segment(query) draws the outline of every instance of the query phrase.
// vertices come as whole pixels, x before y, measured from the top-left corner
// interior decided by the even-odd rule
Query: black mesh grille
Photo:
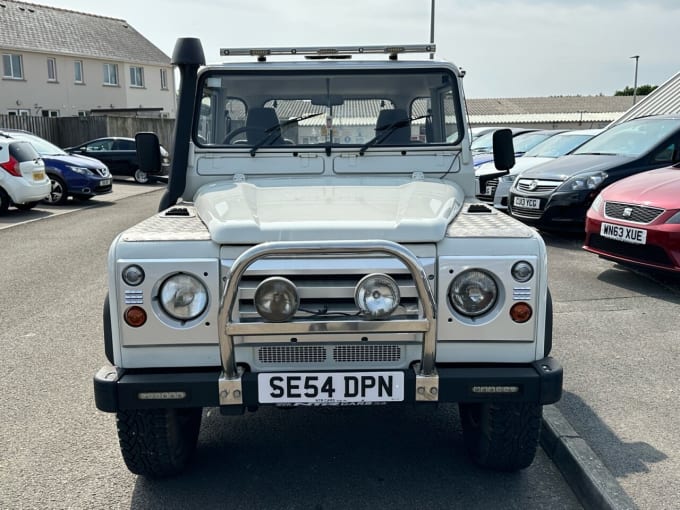
[[[664,212],[664,209],[637,205],[632,205],[616,202],[606,202],[605,207],[605,215],[610,218],[640,223],[649,223],[653,221]]]
[[[333,350],[333,357],[336,362],[392,362],[401,360],[401,350],[399,346],[393,345],[349,345],[345,346],[336,346]]]
[[[258,360],[263,363],[318,363],[326,361],[326,349],[322,346],[271,346],[269,347],[260,347],[258,350]]]
[[[593,248],[614,255],[660,265],[673,266],[672,262],[663,248],[655,245],[644,245],[632,244],[606,238],[603,237],[598,234],[590,234],[588,245]]]
[[[543,211],[539,209],[534,209],[519,207],[512,205],[511,210],[512,214],[521,217],[531,218],[538,219],[542,217]]]

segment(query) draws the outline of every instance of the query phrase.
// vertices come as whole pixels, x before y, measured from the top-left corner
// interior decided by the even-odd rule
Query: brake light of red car
[[[10,156],[9,161],[0,164],[0,166],[10,174],[17,177],[22,177],[19,161],[12,156]]]

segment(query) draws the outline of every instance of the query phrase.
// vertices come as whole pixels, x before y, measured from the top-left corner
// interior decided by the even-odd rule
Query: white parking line
[[[12,207],[3,215],[0,216],[0,230],[10,228],[40,220],[81,210],[104,203],[115,202],[128,197],[157,191],[161,189],[165,188],[165,184],[158,183],[141,185],[131,181],[115,180],[112,193],[96,197],[86,202],[81,202],[71,199],[64,205],[59,206],[55,205],[40,204],[34,208],[28,211],[22,211]]]

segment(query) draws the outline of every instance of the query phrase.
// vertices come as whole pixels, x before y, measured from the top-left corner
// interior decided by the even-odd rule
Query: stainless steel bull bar
[[[434,297],[425,272],[417,258],[411,251],[395,242],[380,240],[364,241],[331,241],[269,242],[260,244],[246,250],[234,262],[228,274],[220,304],[218,319],[219,342],[222,370],[219,380],[220,405],[242,404],[241,374],[235,362],[234,336],[269,335],[293,335],[316,334],[320,332],[347,333],[392,333],[423,332],[422,354],[417,373],[416,400],[437,400],[438,382],[435,366],[436,344],[436,322]],[[237,297],[240,280],[248,268],[256,261],[263,258],[301,256],[308,257],[328,255],[341,256],[374,255],[386,255],[395,257],[405,265],[412,275],[421,307],[418,319],[374,321],[370,320],[292,321],[284,323],[252,323],[232,322],[232,313]]]

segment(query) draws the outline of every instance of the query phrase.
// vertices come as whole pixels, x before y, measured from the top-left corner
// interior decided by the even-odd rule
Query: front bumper
[[[518,193],[514,191],[510,191],[508,199],[508,206],[512,216],[527,224],[541,228],[560,228],[582,230],[585,220],[586,213],[595,197],[598,191],[586,190],[587,191],[564,192],[556,192],[546,195]],[[514,198],[517,197],[534,198],[539,199],[540,209],[535,209],[520,208],[513,206]]]
[[[195,407],[220,407],[220,380],[221,367],[187,370],[125,370],[117,367],[105,366],[94,377],[95,402],[98,409],[107,412],[136,409]],[[438,379],[438,402],[463,402],[468,403],[498,401],[550,404],[559,401],[562,391],[563,369],[558,361],[549,357],[526,364],[484,364],[436,365],[436,372]],[[241,375],[242,401],[240,405],[221,406],[231,412],[259,406],[257,373],[247,372]],[[426,401],[418,397],[418,374],[416,370],[405,370],[404,375],[404,403],[414,403]],[[488,391],[503,386],[516,386],[520,390],[510,393]],[[488,389],[480,392],[479,387]]]

